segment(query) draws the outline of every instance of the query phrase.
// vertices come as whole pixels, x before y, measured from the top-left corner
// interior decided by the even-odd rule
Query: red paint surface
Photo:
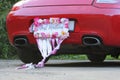
[[[103,44],[107,46],[120,46],[120,7],[118,4],[120,3],[112,4],[105,4],[93,2],[93,0],[68,0],[70,1],[64,0],[31,0],[21,5],[17,4],[13,7],[13,10],[15,11],[10,11],[10,12],[7,17],[7,26],[8,36],[11,44],[13,44],[13,40],[15,36],[22,35],[28,36],[27,37],[31,45],[36,43],[34,38],[32,34],[30,33],[28,29],[31,24],[32,24],[32,20],[36,17],[43,18],[58,17],[62,18],[63,17],[75,20],[75,28],[73,32],[70,32],[70,37],[64,41],[64,43],[69,44],[82,44],[82,42],[81,40],[84,35],[94,35],[98,36],[103,40]]]

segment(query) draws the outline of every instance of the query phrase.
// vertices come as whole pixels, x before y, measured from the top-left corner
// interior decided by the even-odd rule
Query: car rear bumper
[[[15,42],[17,38],[24,38],[24,36],[27,40],[27,42],[27,43],[32,44],[36,44],[36,41],[32,34],[29,32],[29,28],[32,23],[33,23],[33,19],[36,17],[44,18],[57,17],[65,17],[75,21],[75,26],[74,31],[70,32],[70,37],[66,39],[63,43],[64,44],[76,44],[83,45],[84,42],[83,41],[84,39],[82,38],[87,37],[91,37],[99,39],[102,45],[109,46],[120,46],[120,35],[119,37],[120,31],[120,17],[119,15],[115,15],[111,16],[112,15],[99,14],[88,13],[86,14],[66,14],[68,13],[64,14],[49,15],[45,15],[41,16],[35,15],[33,16],[29,14],[23,15],[16,15],[19,13],[13,12],[12,11],[8,14],[7,19],[7,29],[9,40],[12,45],[13,45],[17,44]],[[22,40],[23,43],[25,43],[26,41]]]

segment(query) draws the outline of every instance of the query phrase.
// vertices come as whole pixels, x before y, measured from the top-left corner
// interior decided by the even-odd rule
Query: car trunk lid
[[[74,5],[72,6],[83,5],[91,5],[93,1],[94,0],[31,0],[27,2],[24,4],[24,7],[37,7],[50,6],[71,6]]]

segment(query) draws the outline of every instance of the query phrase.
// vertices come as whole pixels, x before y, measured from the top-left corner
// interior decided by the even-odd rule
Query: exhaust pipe
[[[26,38],[16,38],[14,41],[15,46],[23,46],[27,44],[28,44],[28,42]]]
[[[96,46],[101,45],[101,42],[99,38],[95,37],[83,37],[83,44],[89,46]]]

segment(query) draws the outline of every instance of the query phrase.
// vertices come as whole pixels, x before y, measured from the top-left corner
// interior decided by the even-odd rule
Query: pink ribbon
[[[39,21],[38,23],[39,18],[37,17],[35,18],[34,19],[34,24],[37,28],[39,25]]]

